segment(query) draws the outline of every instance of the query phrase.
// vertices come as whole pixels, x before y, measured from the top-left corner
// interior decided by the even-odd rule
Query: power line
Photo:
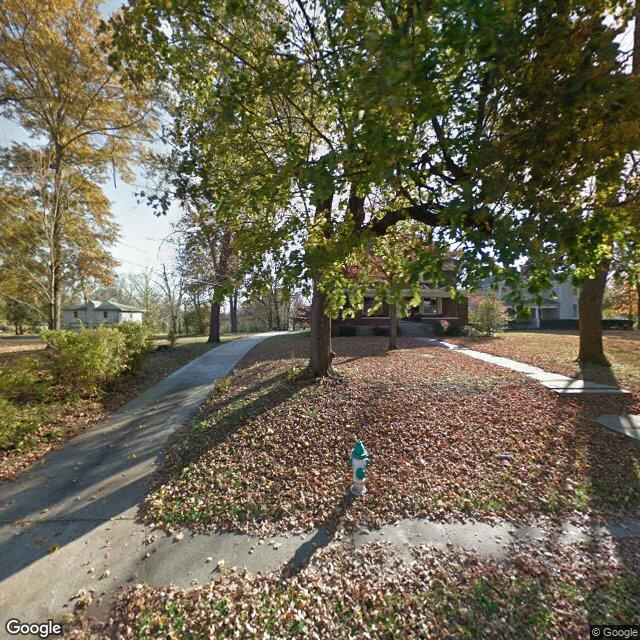
[[[128,244],[122,241],[119,241],[118,244],[129,248],[146,254],[151,255],[151,252],[141,249],[138,248]]]

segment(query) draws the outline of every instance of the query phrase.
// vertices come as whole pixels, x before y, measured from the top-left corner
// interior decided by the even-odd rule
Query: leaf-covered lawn
[[[23,470],[45,455],[104,418],[112,412],[164,378],[171,373],[211,349],[213,345],[206,343],[206,336],[180,338],[174,349],[164,352],[154,351],[147,355],[141,371],[134,377],[126,376],[101,397],[76,398],[73,402],[52,399],[32,408],[38,416],[34,429],[19,447],[9,450],[0,450],[0,481],[14,479]],[[0,343],[0,368],[12,366],[21,356],[43,359],[45,344],[38,342],[20,345],[3,339]],[[3,427],[3,416],[0,415],[0,431]],[[224,336],[223,342],[236,337]]]
[[[611,368],[592,366],[582,369],[576,364],[579,342],[577,331],[527,331],[507,332],[493,338],[458,337],[446,338],[446,341],[463,345],[476,350],[525,362],[546,370],[589,380],[607,382],[615,381],[640,393],[640,331],[604,331],[604,342],[605,352],[611,364]]]
[[[35,340],[29,341],[22,341],[18,339],[12,340],[13,339],[2,338],[0,341],[0,369],[10,366],[20,358],[24,356],[34,357],[38,357],[38,352],[42,351],[46,346],[44,342]]]
[[[284,336],[263,342],[243,359],[236,374],[220,384],[191,423],[177,435],[144,509],[147,522],[199,530],[235,530],[258,533],[308,530],[331,523],[351,530],[360,526],[373,529],[402,517],[426,517],[448,520],[474,518],[490,521],[498,517],[517,522],[541,515],[558,516],[574,512],[640,516],[640,448],[635,442],[594,423],[597,413],[629,411],[634,405],[633,398],[560,396],[515,373],[446,350],[403,339],[400,350],[386,354],[386,338],[338,338],[333,342],[340,379],[311,382],[302,375],[308,349],[308,337]],[[374,461],[368,472],[367,495],[345,511],[342,507],[351,476],[347,460],[355,439],[362,438]]]
[[[514,544],[505,560],[486,560],[456,548],[444,550],[427,546],[413,547],[411,559],[391,555],[387,547],[377,543],[356,551],[345,543],[336,543],[316,553],[308,566],[296,575],[284,579],[280,573],[252,576],[229,572],[205,586],[186,589],[131,586],[118,596],[110,622],[92,627],[84,622],[68,635],[76,640],[92,638],[126,639],[285,638],[351,639],[360,638],[412,639],[423,638],[589,638],[589,624],[640,624],[640,540],[635,537],[616,546],[611,540],[565,544],[557,542]]]

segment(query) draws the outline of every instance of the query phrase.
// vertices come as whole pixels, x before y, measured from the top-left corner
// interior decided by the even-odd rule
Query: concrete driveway
[[[0,637],[9,637],[5,629],[6,619],[17,618],[24,622],[41,622],[51,618],[58,621],[74,605],[68,600],[81,589],[93,588],[105,604],[116,588],[129,581],[145,581],[151,572],[162,573],[162,563],[146,563],[150,529],[135,522],[138,506],[144,497],[149,478],[154,471],[168,439],[209,393],[215,380],[226,375],[251,348],[276,333],[266,333],[230,342],[213,349],[172,374],[106,419],[42,460],[15,481],[0,484]],[[170,582],[172,576],[161,576]]]

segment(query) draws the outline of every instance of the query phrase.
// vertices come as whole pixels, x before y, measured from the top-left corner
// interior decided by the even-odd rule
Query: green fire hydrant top
[[[355,444],[351,454],[351,459],[362,460],[368,458],[368,454],[364,445],[362,441],[358,440]]]

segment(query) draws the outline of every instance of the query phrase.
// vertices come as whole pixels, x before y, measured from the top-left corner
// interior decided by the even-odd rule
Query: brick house
[[[445,275],[445,282],[441,285],[430,283],[421,283],[421,301],[419,305],[410,307],[408,316],[398,319],[409,320],[423,324],[428,331],[437,322],[444,320],[454,325],[466,325],[468,321],[468,299],[465,292],[459,291],[461,296],[454,299],[448,285],[454,277],[454,268],[453,263],[446,263],[444,267]],[[358,327],[388,327],[390,323],[389,310],[389,305],[384,301],[380,308],[372,314],[371,310],[374,306],[375,292],[371,290],[365,293],[363,308],[358,310],[353,318],[339,317],[334,319],[333,323],[337,325],[354,325]],[[412,290],[403,288],[402,293],[408,304],[412,298]]]

